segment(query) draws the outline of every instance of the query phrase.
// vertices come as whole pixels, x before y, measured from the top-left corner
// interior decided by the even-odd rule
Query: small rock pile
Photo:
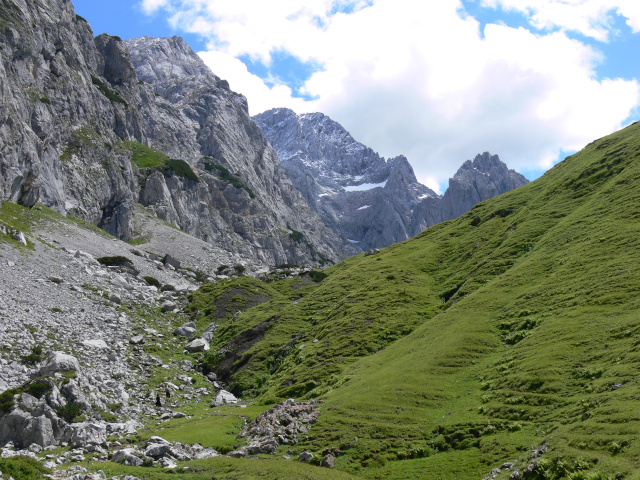
[[[302,402],[296,402],[292,398],[278,404],[261,414],[257,418],[242,429],[240,436],[248,439],[248,445],[235,452],[232,452],[233,456],[244,456],[262,453],[274,454],[280,445],[292,445],[298,442],[298,435],[307,432],[312,424],[316,423],[319,414],[318,401]]]

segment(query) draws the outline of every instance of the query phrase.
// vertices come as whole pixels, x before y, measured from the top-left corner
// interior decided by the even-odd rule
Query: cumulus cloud
[[[215,51],[207,51],[197,53],[209,68],[218,76],[228,81],[232,90],[242,93],[249,99],[249,112],[253,115],[275,107],[286,107],[299,112],[306,112],[312,107],[301,98],[294,98],[290,87],[280,84],[275,84],[271,87],[267,86],[261,78],[250,73],[245,64],[236,58],[223,52]]]
[[[640,3],[636,0],[482,0],[482,5],[493,8],[501,7],[507,10],[517,11],[527,15],[532,25],[539,29],[551,29],[557,27],[569,31],[577,32],[600,41],[607,41],[612,31],[613,20],[612,15],[619,15],[625,17],[627,25],[635,32],[640,31]]]
[[[344,1],[340,3],[324,0],[265,2],[261,0],[166,0],[143,0],[149,8],[158,3],[177,28],[203,35],[209,40],[209,51],[200,54],[216,74],[230,81],[232,88],[247,95],[252,114],[277,106],[287,106],[299,112],[322,111],[344,125],[356,139],[388,157],[406,154],[418,177],[432,186],[444,183],[466,159],[484,151],[498,154],[512,168],[528,170],[550,167],[561,151],[576,150],[594,139],[620,127],[640,101],[640,86],[636,80],[598,79],[594,69],[603,56],[588,45],[566,36],[567,29],[577,30],[603,40],[607,38],[609,14],[624,14],[632,30],[640,26],[636,0],[483,0],[488,7],[519,8],[537,25],[546,28],[552,17],[560,29],[542,33],[490,23],[480,32],[480,24],[464,11],[461,1],[416,2],[411,0]],[[305,83],[302,91],[316,99],[309,102],[293,97],[289,87],[277,84],[269,87],[235,58],[245,54],[269,67],[272,51],[284,51],[304,62],[311,61],[321,66]],[[566,7],[574,7],[573,15],[562,13]]]

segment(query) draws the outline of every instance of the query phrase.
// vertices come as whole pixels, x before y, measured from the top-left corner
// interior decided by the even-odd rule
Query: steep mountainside
[[[640,190],[640,127],[639,123],[591,144],[528,185],[478,205],[460,218],[431,227],[416,237],[369,256],[357,255],[327,270],[323,283],[280,292],[239,316],[222,318],[205,365],[231,384],[233,392],[274,400],[290,397],[325,400],[318,422],[294,451],[331,452],[337,467],[367,478],[469,478],[600,479],[637,478],[639,420],[636,405],[640,393],[637,292],[640,283],[635,266],[640,262]],[[202,311],[207,304],[218,314],[217,298],[224,298],[226,291],[252,291],[237,281],[207,285],[194,294],[187,310]],[[211,313],[200,320],[205,325]]]
[[[407,158],[400,156],[386,161],[371,149],[355,141],[341,125],[320,113],[297,115],[289,109],[280,108],[267,111],[253,117],[277,152],[282,165],[310,205],[331,229],[362,249],[384,247],[416,235],[429,226],[454,218],[467,211],[480,201],[500,194],[527,183],[524,177],[507,168],[498,158],[487,153],[465,163],[450,181],[450,187],[443,198],[418,182]]]
[[[124,239],[133,238],[133,216],[137,202],[149,207],[161,218],[192,234],[228,251],[265,264],[294,263],[335,260],[346,254],[342,242],[323,225],[281,169],[276,154],[248,116],[245,98],[229,90],[227,82],[216,77],[181,39],[134,39],[125,44],[119,38],[104,34],[94,39],[89,24],[75,14],[71,3],[65,0],[2,0],[0,134],[0,197],[29,207],[38,201],[58,211],[79,216]]]

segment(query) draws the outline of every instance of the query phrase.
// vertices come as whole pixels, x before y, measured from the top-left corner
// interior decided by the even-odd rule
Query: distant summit
[[[431,225],[454,218],[469,210],[477,203],[527,183],[523,176],[508,168],[498,157],[485,153],[464,164],[450,181],[448,191],[442,197],[418,182],[411,166],[403,155],[386,161],[370,148],[356,141],[341,125],[322,113],[315,113],[299,115],[285,107],[263,112],[253,118],[280,157],[281,164],[309,204],[329,227],[346,241],[363,249],[383,247],[409,238]]]

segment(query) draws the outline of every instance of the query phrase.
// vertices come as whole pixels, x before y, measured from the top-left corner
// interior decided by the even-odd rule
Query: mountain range
[[[527,179],[507,167],[498,157],[486,153],[476,156],[474,160],[465,162],[449,183],[449,187],[443,196],[437,195],[434,191],[419,183],[408,161],[403,155],[386,160],[371,149],[358,142],[338,123],[320,113],[298,115],[289,109],[280,108],[267,111],[253,117],[267,139],[277,152],[281,163],[294,185],[303,195],[309,206],[317,212],[327,226],[343,238],[364,250],[385,247],[412,237],[432,225],[455,218],[470,209],[477,203],[528,183]]]

